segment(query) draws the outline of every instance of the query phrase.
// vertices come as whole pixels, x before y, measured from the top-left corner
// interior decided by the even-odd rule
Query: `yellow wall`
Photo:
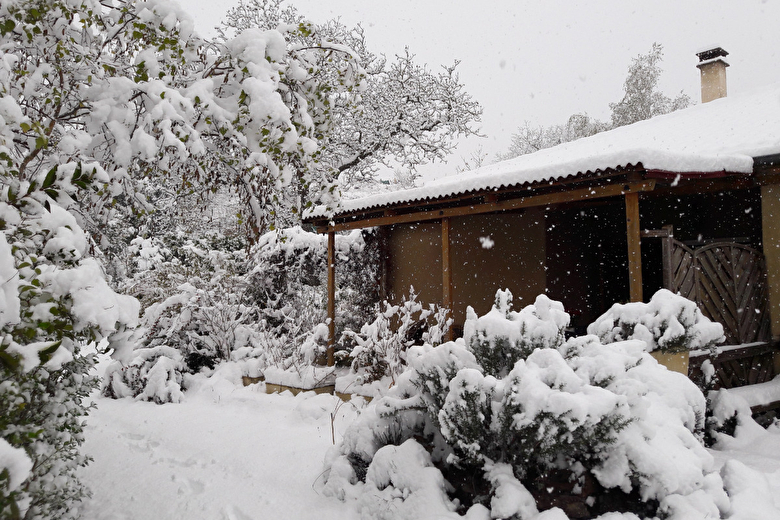
[[[773,339],[780,339],[780,185],[762,186],[761,193],[763,247],[766,263],[769,291],[769,304],[771,319],[771,329]]]
[[[453,297],[453,314],[457,331],[465,320],[466,305],[471,305],[480,315],[490,311],[497,289],[510,289],[514,296],[514,305],[516,310],[532,303],[537,295],[545,290],[545,229],[544,214],[542,208],[534,208],[521,213],[470,216],[451,218],[450,230]],[[433,222],[393,226],[388,229],[387,288],[388,299],[396,302],[408,293],[410,285],[414,286],[421,302],[441,304],[442,299],[441,222]],[[479,237],[488,237],[494,242],[491,248],[484,248]]]
[[[437,221],[420,223],[396,225],[389,227],[387,235],[387,298],[392,302],[399,302],[403,297],[408,295],[410,286],[413,286],[418,296],[418,302],[441,304],[442,299],[441,234],[441,223]]]
[[[468,305],[473,306],[478,315],[486,314],[493,306],[496,290],[509,289],[514,297],[514,309],[518,310],[534,302],[536,296],[545,291],[545,228],[544,213],[541,208],[533,208],[521,214],[478,215],[451,219],[451,248],[453,275],[453,311],[456,324],[461,325],[465,319],[465,312]],[[488,237],[494,242],[491,248],[484,248],[479,237]]]

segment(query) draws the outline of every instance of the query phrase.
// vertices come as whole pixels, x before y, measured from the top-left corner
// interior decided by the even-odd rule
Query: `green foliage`
[[[6,219],[0,243],[0,271],[4,280],[2,296],[5,311],[0,317],[0,436],[12,446],[23,449],[33,462],[32,472],[21,488],[0,498],[0,510],[26,518],[61,518],[69,515],[75,502],[87,496],[87,491],[75,477],[76,469],[89,461],[78,452],[84,436],[82,418],[88,410],[83,401],[97,383],[89,374],[94,362],[92,356],[80,354],[81,345],[105,337],[122,327],[119,310],[127,301],[106,301],[105,296],[112,296],[95,263],[81,258],[87,242],[72,217],[55,204],[46,209],[39,201],[46,196],[30,188],[21,197],[9,196],[10,188],[0,200],[0,212]],[[96,305],[89,292],[96,290],[104,297],[100,305],[117,305],[117,311],[110,325],[101,320],[94,321],[82,304]]]
[[[542,477],[554,469],[559,469],[565,459],[565,467],[571,467],[578,463],[591,469],[599,463],[604,452],[616,441],[617,434],[631,422],[617,406],[609,413],[584,420],[573,416],[571,411],[556,413],[537,403],[530,403],[520,389],[523,383],[523,372],[513,372],[506,378],[500,380],[482,376],[477,370],[461,371],[449,382],[443,406],[437,413],[443,435],[454,450],[454,456],[450,460],[462,467],[469,467],[475,471],[490,463],[509,463],[520,480]],[[565,392],[567,388],[553,389]]]
[[[471,349],[480,364],[484,369],[486,373],[497,375],[502,374],[506,375],[518,360],[527,357],[536,348],[531,345],[518,345],[512,342],[506,337],[490,337],[490,338],[475,336],[472,340],[470,344]]]
[[[50,519],[71,517],[74,504],[89,496],[89,491],[76,477],[76,470],[91,461],[79,451],[84,439],[83,430],[83,418],[89,410],[83,402],[97,385],[97,380],[89,374],[94,362],[93,356],[77,354],[73,361],[64,364],[60,370],[47,370],[43,366],[26,373],[0,366],[0,435],[13,446],[23,448],[34,462],[32,473],[21,489],[9,496],[0,496],[0,518],[14,518],[14,504],[24,504],[23,518],[41,518]]]
[[[466,335],[468,346],[486,373],[498,377],[505,377],[512,369],[518,360],[525,359],[535,350],[541,348],[558,348],[563,344],[565,337],[565,329],[569,322],[568,316],[558,302],[553,302],[543,295],[537,298],[536,303],[517,312],[512,311],[512,292],[498,290],[492,312],[479,320],[473,315],[473,311],[469,310],[469,320],[476,325],[472,333]],[[504,322],[509,322],[511,326],[502,326]]]

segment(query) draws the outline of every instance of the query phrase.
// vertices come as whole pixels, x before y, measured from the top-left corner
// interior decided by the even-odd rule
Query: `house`
[[[387,298],[398,301],[413,285],[421,301],[437,303],[451,309],[457,334],[464,323],[466,305],[472,305],[479,314],[489,311],[497,289],[509,287],[519,308],[543,292],[562,302],[572,317],[572,326],[578,333],[615,302],[644,301],[662,286],[695,300],[708,316],[723,323],[729,344],[765,344],[780,337],[780,84],[725,97],[725,50],[715,48],[699,53],[704,104],[426,184],[419,188],[344,201],[334,213],[319,206],[305,219],[332,240],[336,231],[378,226],[381,230],[386,254],[382,282]],[[332,302],[336,267],[331,253],[329,273],[330,298]]]

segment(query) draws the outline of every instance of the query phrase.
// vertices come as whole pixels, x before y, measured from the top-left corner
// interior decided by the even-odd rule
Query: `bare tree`
[[[641,54],[633,59],[624,84],[624,95],[620,102],[608,104],[611,110],[611,122],[602,122],[592,118],[585,113],[575,114],[570,117],[565,125],[533,126],[527,121],[513,134],[509,150],[496,156],[499,161],[531,153],[608,130],[688,107],[691,103],[690,97],[681,92],[677,97],[671,99],[658,90],[658,82],[662,71],[659,64],[662,60],[663,52],[661,44],[654,43],[649,53]]]
[[[322,38],[351,50],[365,74],[357,96],[335,96],[331,98],[330,115],[333,123],[320,137],[321,146],[315,167],[336,172],[345,187],[373,180],[378,169],[383,166],[414,172],[419,165],[443,159],[453,151],[455,137],[477,135],[474,124],[481,119],[482,108],[465,91],[456,71],[458,63],[441,67],[437,73],[416,62],[414,55],[409,49],[392,59],[372,53],[368,48],[362,26],[348,28],[335,19],[313,27],[314,32]],[[282,7],[282,0],[244,0],[229,11],[223,29],[223,34],[253,27],[272,29],[281,24],[299,25],[305,20],[293,6]],[[298,43],[301,47],[309,45],[309,36],[301,34]],[[327,68],[327,56],[322,56],[321,70]]]

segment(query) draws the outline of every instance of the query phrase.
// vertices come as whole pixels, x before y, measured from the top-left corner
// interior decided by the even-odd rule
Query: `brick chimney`
[[[729,54],[720,47],[713,47],[706,50],[696,53],[700,61],[697,65],[701,73],[701,99],[703,104],[719,98],[726,97],[727,93],[726,78],[726,68],[730,65],[722,59]]]

